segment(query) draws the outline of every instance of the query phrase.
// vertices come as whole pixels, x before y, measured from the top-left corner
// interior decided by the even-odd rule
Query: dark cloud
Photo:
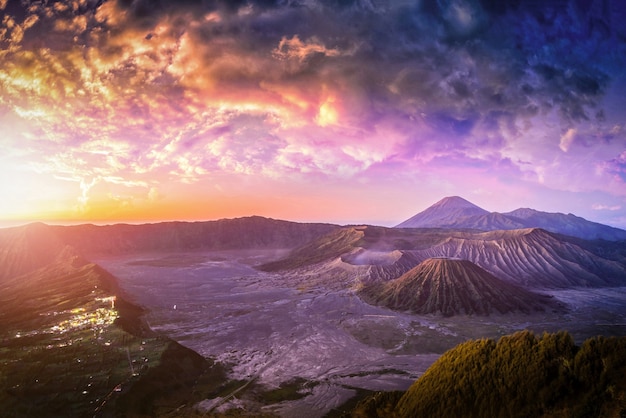
[[[172,44],[171,51],[162,48],[159,60],[171,60],[184,39],[193,45],[194,75],[184,74],[209,83],[219,91],[245,92],[246,98],[283,89],[300,92],[319,106],[327,89],[341,97],[347,117],[358,121],[359,128],[372,132],[379,121],[394,117],[405,130],[404,120],[422,120],[432,129],[444,133],[437,138],[458,148],[460,140],[476,145],[483,139],[471,138],[476,133],[495,149],[505,135],[514,136],[520,131],[515,122],[556,111],[566,126],[592,120],[603,120],[600,103],[614,75],[624,66],[624,43],[621,37],[623,12],[609,0],[558,0],[539,2],[481,0],[435,0],[386,2],[375,0],[321,0],[317,1],[233,0],[111,0],[124,18],[96,20],[93,11],[111,3],[92,1],[82,6],[56,10],[55,19],[46,20],[44,8],[32,8],[10,1],[5,11],[23,23],[29,13],[42,15],[35,28],[25,31],[22,43],[53,49],[77,46],[98,47],[104,61],[128,56],[107,71],[104,80],[113,91],[159,94],[166,100],[181,98],[184,88],[167,63],[157,64],[149,53],[125,54],[123,39],[127,31],[136,32],[148,50],[155,50],[166,41]],[[124,93],[130,114],[150,119],[149,106]],[[63,32],[58,29],[60,18],[73,18],[86,15],[85,31],[73,27]],[[168,32],[157,34],[161,22],[167,22]],[[77,74],[68,71],[58,77],[73,78]],[[146,61],[154,67],[149,72],[142,67]],[[219,18],[206,20],[213,11]],[[42,39],[41,30],[51,34]]]
[[[626,151],[616,157],[606,162],[604,167],[607,172],[621,179],[622,182],[626,183]]]
[[[116,0],[120,8],[130,11],[137,19],[142,19],[159,15],[163,13],[170,13],[174,11],[187,10],[192,10],[209,12],[218,10],[230,13],[235,13],[245,7],[252,7],[258,10],[265,10],[275,8],[284,4],[284,2],[277,0]]]
[[[610,82],[610,73],[622,63],[624,47],[617,37],[615,18],[620,16],[612,1],[584,0],[534,2],[482,0],[430,0],[392,3],[354,0],[321,0],[317,3],[289,2],[274,0],[116,0],[117,7],[133,16],[125,23],[146,31],[146,40],[154,40],[152,31],[163,16],[179,17],[178,33],[191,32],[197,42],[209,43],[217,39],[233,40],[223,45],[261,56],[269,56],[282,39],[297,36],[304,42],[314,38],[327,48],[354,49],[350,55],[311,54],[288,73],[287,83],[317,78],[323,83],[332,83],[334,79],[349,79],[355,94],[369,94],[373,108],[380,108],[378,101],[412,113],[434,112],[438,114],[447,113],[452,119],[472,112],[486,117],[491,111],[524,114],[558,109],[563,118],[573,122],[590,119],[599,110],[595,108]],[[223,13],[223,21],[191,27],[188,16],[195,16],[200,24],[202,15],[211,11]],[[235,82],[260,76],[253,70],[245,73],[232,68],[220,77]],[[212,52],[205,57],[208,62],[229,51],[212,48]],[[5,12],[16,12],[16,2],[10,1]],[[91,9],[100,6],[101,2],[90,2]],[[237,14],[244,8],[251,8],[248,13]],[[76,16],[81,9],[66,12]],[[37,31],[31,31],[25,35],[32,38]],[[37,23],[45,30],[46,23]]]
[[[477,116],[471,116],[463,118],[455,118],[446,113],[435,113],[429,117],[429,120],[436,129],[443,132],[449,133],[457,137],[463,138],[469,135],[477,121]]]
[[[517,10],[523,4],[523,0],[482,0],[481,4],[485,11],[494,16],[502,15],[508,12]]]

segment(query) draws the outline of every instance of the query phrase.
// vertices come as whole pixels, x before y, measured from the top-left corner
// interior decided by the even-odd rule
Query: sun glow
[[[319,126],[324,127],[337,124],[339,119],[339,115],[334,103],[336,102],[335,98],[331,96],[325,100],[323,104],[319,107],[319,112],[316,118],[316,122]]]
[[[566,66],[560,61],[569,51],[553,39],[579,39],[581,35],[546,24],[544,30],[559,32],[558,36],[520,38],[514,54],[501,39],[513,39],[527,27],[540,27],[531,13],[520,19],[500,15],[511,37],[480,27],[476,5],[450,6],[440,22],[421,15],[409,33],[401,24],[393,37],[375,37],[397,23],[403,8],[392,3],[386,7],[356,5],[341,11],[326,1],[313,8],[288,6],[264,7],[254,1],[222,8],[205,7],[203,2],[168,2],[166,7],[140,9],[126,2],[79,2],[30,2],[2,8],[4,27],[0,27],[0,166],[0,218],[113,219],[151,217],[163,204],[179,207],[163,211],[173,217],[193,213],[224,214],[218,201],[231,201],[233,196],[245,196],[257,203],[232,208],[232,216],[263,206],[273,197],[306,199],[302,190],[318,195],[329,189],[360,190],[357,206],[368,211],[369,187],[394,188],[393,195],[420,189],[402,202],[409,214],[422,199],[430,201],[444,194],[491,193],[493,201],[507,201],[496,196],[533,196],[536,204],[555,191],[577,207],[552,207],[624,223],[623,210],[603,211],[592,207],[625,207],[623,145],[626,133],[622,119],[624,75],[613,70],[621,66],[606,41],[592,38]],[[572,31],[583,26],[584,17],[572,12],[561,16]],[[544,69],[568,69],[565,73],[546,76]],[[347,210],[356,204],[337,195]],[[264,181],[276,189],[263,188],[265,196],[257,191]],[[597,54],[599,68],[588,65]],[[478,38],[481,48],[467,48]],[[183,197],[175,188],[191,194]]]

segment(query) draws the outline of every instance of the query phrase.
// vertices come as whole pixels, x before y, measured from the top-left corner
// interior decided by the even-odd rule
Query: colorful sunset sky
[[[7,222],[152,222],[164,220],[203,220],[258,215],[287,220],[396,225],[445,196],[459,195],[490,211],[506,212],[521,207],[573,214],[626,229],[626,6],[622,0],[523,1],[519,0],[219,0],[186,1],[106,0],[36,1],[0,0],[0,220]]]

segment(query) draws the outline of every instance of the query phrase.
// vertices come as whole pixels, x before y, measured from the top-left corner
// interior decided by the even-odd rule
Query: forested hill
[[[587,340],[578,348],[568,333],[545,334],[539,337],[526,330],[497,340],[485,339],[465,342],[447,352],[426,371],[406,392],[378,393],[360,403],[349,416],[356,417],[487,417],[575,417],[626,416],[626,337],[618,338],[597,337]]]

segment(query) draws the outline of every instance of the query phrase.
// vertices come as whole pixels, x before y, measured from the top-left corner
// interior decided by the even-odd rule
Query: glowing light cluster
[[[48,334],[56,334],[60,335],[81,330],[91,329],[97,332],[101,332],[109,326],[113,324],[118,317],[118,313],[115,307],[115,296],[94,299],[100,305],[90,310],[82,307],[59,312],[55,311],[46,313],[45,316],[62,316],[69,317],[48,328],[41,330],[34,330],[26,332],[17,332],[14,337],[18,338],[37,335],[41,333]]]

